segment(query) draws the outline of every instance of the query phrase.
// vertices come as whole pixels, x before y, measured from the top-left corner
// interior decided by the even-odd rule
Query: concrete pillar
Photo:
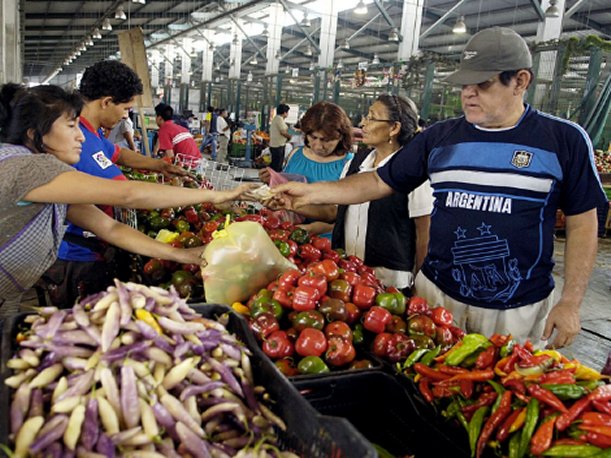
[[[0,0],[0,83],[14,82],[18,83],[22,82],[22,72],[20,32],[20,16],[18,6],[19,2],[15,0]],[[49,73],[51,72],[51,68],[49,68]]]
[[[534,98],[534,105],[539,108],[546,94],[549,89],[549,85],[553,80],[556,62],[556,51],[545,51],[540,53],[538,70],[534,78],[542,80],[541,84],[536,85]],[[556,6],[559,10],[561,14],[558,18],[552,18],[546,17],[545,20],[539,23],[537,28],[536,43],[545,42],[559,38],[562,31],[562,23],[565,10],[565,0],[558,0]],[[550,0],[543,0],[540,7],[545,11],[550,5]]]
[[[174,69],[175,47],[171,44],[166,44],[165,47],[165,51],[164,55],[165,59],[165,85],[168,86],[168,85],[173,86],[172,82],[174,74]]]
[[[400,33],[403,38],[399,45],[397,56],[398,61],[406,61],[419,50],[419,40],[424,4],[424,0],[403,0],[402,16]]]
[[[318,68],[327,68],[333,66],[335,48],[336,44],[337,22],[340,1],[331,1],[329,2],[324,2],[321,6],[321,29],[319,43],[320,53],[318,59]]]
[[[213,60],[214,54],[214,49],[210,49],[210,46],[213,42],[214,30],[203,30],[204,37],[208,40],[202,51],[202,82],[213,82],[212,73],[214,64]]]
[[[284,12],[281,3],[275,3],[268,7],[269,16],[268,31],[266,54],[266,64],[265,75],[269,75],[278,74],[280,61],[275,55],[281,50],[281,42]]]
[[[151,88],[155,88],[159,87],[159,66],[161,59],[160,53],[157,49],[150,50],[149,62],[150,60]]]
[[[229,73],[228,75],[229,79],[239,79],[241,74],[242,52],[242,40],[241,33],[239,29],[235,23],[232,28],[232,35],[235,37],[237,34],[237,39],[235,43],[233,42],[234,38],[232,38],[232,42],[230,44],[230,60]],[[240,21],[240,25],[242,25],[242,20],[236,17],[236,21]]]

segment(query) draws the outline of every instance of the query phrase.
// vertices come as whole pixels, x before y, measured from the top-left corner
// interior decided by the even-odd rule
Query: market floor
[[[607,358],[611,353],[611,238],[600,238],[599,243],[598,254],[589,285],[581,309],[581,324],[582,328],[580,333],[572,345],[563,349],[562,353],[570,357],[575,357],[583,363],[600,370],[605,364]],[[558,237],[555,246],[556,265],[554,271],[557,295],[562,290],[564,265],[563,256],[565,241],[564,237]]]

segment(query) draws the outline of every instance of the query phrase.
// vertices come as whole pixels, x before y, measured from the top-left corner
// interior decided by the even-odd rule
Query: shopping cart
[[[233,189],[243,181],[245,173],[244,169],[227,164],[210,161],[204,158],[194,160],[190,157],[186,158],[180,154],[176,154],[174,164],[179,165],[191,173],[191,177],[198,182],[201,188],[221,190]]]

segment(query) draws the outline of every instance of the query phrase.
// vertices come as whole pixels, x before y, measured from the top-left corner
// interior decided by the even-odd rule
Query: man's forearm
[[[124,166],[137,169],[143,169],[155,171],[160,171],[160,161],[156,159],[143,155],[136,153],[136,152],[126,148],[121,148],[120,154],[117,163]]]
[[[596,209],[578,215],[566,216],[566,242],[564,256],[565,265],[564,270],[565,279],[560,302],[567,303],[579,308],[585,293],[597,254],[597,224]]]
[[[338,181],[328,182],[318,182],[311,185],[312,191],[309,203],[314,204],[334,204],[347,205],[361,203],[382,198],[392,194],[393,190],[380,179],[375,171],[364,173],[354,174]]]

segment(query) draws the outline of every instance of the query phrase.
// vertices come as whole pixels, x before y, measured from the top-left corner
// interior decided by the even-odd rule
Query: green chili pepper
[[[477,441],[483,425],[484,420],[488,412],[489,408],[486,406],[482,406],[474,413],[468,425],[468,434],[469,442],[471,453],[471,457],[475,456]]]
[[[583,444],[585,445],[558,445],[551,447],[541,454],[545,456],[574,458],[591,457],[596,455],[603,450],[593,445]]]
[[[576,385],[585,387],[590,392],[595,390],[596,388],[605,384],[603,381],[597,380],[586,380],[588,381],[582,380],[584,381],[578,381],[577,380]]]
[[[429,350],[430,349],[424,348],[419,348],[421,349],[417,349],[410,354],[403,364],[403,369],[406,369],[410,367],[421,359]]]
[[[562,400],[575,400],[581,398],[589,392],[585,387],[577,385],[569,384],[543,384],[542,387],[548,390]]]
[[[363,343],[364,339],[364,334],[363,325],[359,323],[354,326],[354,327],[352,331],[352,339],[353,345],[360,345]]]
[[[467,432],[469,431],[469,428],[468,423],[464,415],[461,411],[459,411],[456,413],[456,417],[461,425],[462,425]]]
[[[428,366],[432,363],[434,358],[438,356],[441,350],[441,345],[440,347],[439,345],[434,348],[427,351],[421,359],[420,362],[425,365]]]
[[[461,367],[470,369],[471,368],[475,365],[478,358],[483,349],[481,349],[476,351],[464,359],[460,365]]]
[[[607,448],[609,449],[605,449],[595,455],[594,455],[590,458],[611,458],[611,448]]]
[[[510,437],[508,448],[509,446],[509,458],[518,458],[520,445],[521,434],[519,431],[514,434]]]
[[[472,333],[464,336],[463,340],[461,345],[456,345],[448,352],[444,361],[446,365],[454,366],[458,365],[466,359],[469,356],[480,349],[484,349],[490,346],[491,342],[484,336],[480,334]]]
[[[518,458],[524,457],[529,448],[530,441],[534,432],[539,416],[539,401],[533,397],[528,402],[525,422],[521,434],[519,447]]]
[[[499,383],[495,381],[491,380],[487,381],[494,389],[497,394],[497,397],[492,407],[492,414],[496,411],[499,406],[502,399],[502,394],[506,391],[504,387]]]
[[[502,358],[508,356],[513,350],[513,348],[516,342],[512,339],[509,340],[509,341],[504,344],[501,348],[499,352],[500,357]]]

